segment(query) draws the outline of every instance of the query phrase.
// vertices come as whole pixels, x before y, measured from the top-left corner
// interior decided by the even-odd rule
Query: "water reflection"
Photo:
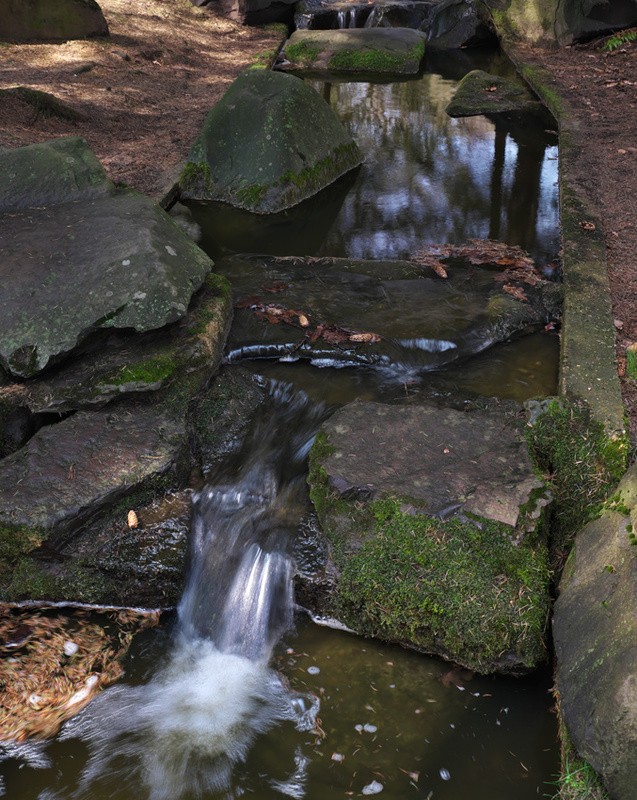
[[[537,125],[517,126],[504,122],[495,123],[484,117],[450,119],[444,111],[458,83],[430,72],[417,81],[388,84],[356,83],[312,83],[329,101],[366,155],[366,160],[320,252],[360,258],[405,258],[427,243],[445,242],[460,243],[470,238],[496,238],[525,247],[538,261],[551,261],[558,250],[557,203],[557,150],[554,136]]]

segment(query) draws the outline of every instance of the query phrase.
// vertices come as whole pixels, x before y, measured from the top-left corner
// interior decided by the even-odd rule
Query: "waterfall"
[[[354,7],[350,9],[342,9],[337,12],[338,29],[353,29],[357,27],[357,8]]]
[[[325,414],[325,408],[312,406],[306,396],[284,383],[269,383],[269,401],[258,415],[240,453],[226,465],[213,482],[194,496],[189,573],[178,611],[178,623],[171,654],[148,683],[135,686],[120,684],[102,693],[62,729],[60,740],[81,739],[90,753],[78,784],[47,795],[47,800],[88,800],[96,796],[140,796],[140,786],[145,788],[144,800],[176,800],[218,793],[224,797],[237,796],[232,787],[234,766],[244,761],[256,737],[277,724],[290,721],[301,732],[314,728],[319,703],[316,697],[293,692],[268,664],[273,649],[283,632],[291,626],[294,606],[292,591],[293,561],[287,549],[302,515],[305,463],[313,436]],[[288,786],[300,787],[303,780],[305,759],[297,747]]]

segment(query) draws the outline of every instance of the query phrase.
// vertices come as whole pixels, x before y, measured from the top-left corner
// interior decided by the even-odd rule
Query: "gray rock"
[[[167,214],[141,194],[122,190],[93,200],[22,211],[2,218],[3,235],[0,244],[0,277],[3,287],[4,310],[0,323],[0,365],[15,375],[29,378],[71,351],[98,329],[131,329],[142,332],[159,328],[184,316],[191,298],[213,266],[211,261]]]
[[[205,5],[211,6],[215,11],[244,24],[251,25],[262,25],[274,22],[292,22],[294,0],[206,0]]]
[[[32,41],[51,41],[88,38],[98,36],[107,36],[109,32],[107,23],[96,0],[3,0],[0,16],[0,40],[13,42]]]
[[[296,30],[284,46],[283,57],[287,60],[286,69],[296,72],[317,72],[324,71],[350,73],[412,74],[418,73],[425,51],[425,35],[419,31],[403,28],[359,28],[346,30]]]
[[[427,28],[427,47],[442,49],[451,49],[489,44],[493,44],[496,40],[489,12],[483,3],[475,0],[442,0],[437,5],[432,19]]]
[[[344,0],[303,0],[297,4],[294,21],[297,29],[323,29],[381,27],[399,27],[425,30],[438,0],[410,0],[390,2],[379,2],[372,4],[365,2],[348,2]]]
[[[258,213],[273,213],[295,205],[316,193],[362,162],[361,153],[332,110],[319,94],[296,77],[268,71],[254,70],[241,74],[206,118],[202,132],[193,147],[180,179],[182,198],[193,200],[218,200]]]
[[[85,140],[79,137],[67,137],[14,149],[0,150],[0,168],[3,178],[0,188],[0,213],[69,202],[93,200],[113,193],[115,187],[108,178],[101,164],[89,148]]]
[[[637,606],[637,506],[637,468],[632,467],[621,482],[617,494],[601,517],[585,526],[576,538],[575,547],[564,572],[554,613],[553,628],[557,662],[557,682],[562,716],[577,752],[599,772],[612,800],[632,800],[635,795],[635,776],[637,772]]]
[[[545,112],[543,105],[533,96],[526,86],[517,81],[490,74],[481,70],[473,70],[462,79],[446,111],[451,117],[464,117],[478,115],[526,115],[531,114],[539,116]]]
[[[547,554],[543,539],[543,511],[550,497],[535,475],[519,420],[501,413],[456,411],[429,406],[391,406],[357,401],[336,412],[320,431],[311,455],[310,489],[319,519],[330,541],[332,555],[340,573],[337,589],[327,607],[315,610],[335,615],[354,630],[442,656],[482,672],[525,672],[545,657],[544,636],[549,604]]]
[[[233,363],[245,358],[276,358],[289,361],[304,359],[320,366],[370,366],[397,374],[424,373],[483,351],[496,343],[539,328],[559,315],[560,293],[558,286],[541,281],[538,285],[524,287],[529,302],[521,302],[504,292],[494,270],[455,263],[445,281],[428,269],[409,262],[377,262],[347,259],[250,256],[238,256],[218,261],[217,268],[231,280],[238,302],[226,357]],[[267,313],[268,303],[303,315],[309,323],[304,327],[293,313],[277,323],[277,315]],[[262,290],[262,286],[280,288],[274,295]],[[372,339],[359,334],[376,334]]]

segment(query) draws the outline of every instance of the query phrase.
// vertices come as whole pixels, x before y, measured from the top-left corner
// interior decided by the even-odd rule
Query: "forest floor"
[[[23,85],[51,93],[81,115],[75,122],[46,114],[14,95],[0,94],[0,147],[15,147],[66,135],[82,135],[105,166],[110,178],[158,198],[171,186],[208,112],[238,73],[256,61],[265,61],[281,40],[276,30],[246,27],[192,5],[188,0],[99,0],[112,34],[106,39],[71,41],[60,44],[0,44],[0,89]],[[550,70],[557,93],[567,100],[587,135],[577,167],[602,224],[605,238],[617,341],[618,367],[633,446],[637,443],[637,381],[626,377],[625,349],[637,339],[637,44],[627,44],[609,54],[595,41],[586,45],[547,50],[524,47],[519,51],[525,60]]]

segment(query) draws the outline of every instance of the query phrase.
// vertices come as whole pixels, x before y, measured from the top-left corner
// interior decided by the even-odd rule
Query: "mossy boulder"
[[[330,613],[358,632],[438,655],[482,672],[522,673],[535,667],[546,655],[544,638],[549,606],[547,551],[543,527],[544,509],[549,499],[541,481],[536,477],[517,419],[493,412],[464,413],[427,406],[391,406],[357,401],[337,412],[320,431],[311,454],[310,492],[322,527],[330,543],[331,555],[340,573],[336,590],[322,613]]]
[[[182,199],[220,201],[261,214],[277,212],[295,205],[313,195],[362,162],[362,155],[330,107],[316,91],[294,76],[268,71],[253,70],[240,75],[206,118],[202,132],[193,147],[179,181]]]
[[[356,28],[333,30],[296,30],[284,46],[283,57],[288,61],[284,68],[297,72],[315,72],[328,71],[332,72],[395,75],[414,74],[418,72],[425,53],[425,35],[418,31],[405,28]]]
[[[0,168],[3,178],[0,188],[0,214],[7,212],[71,202],[95,200],[113,193],[114,185],[107,177],[104,169],[83,138],[79,137],[66,137],[50,141],[13,149],[0,150]]]
[[[637,468],[631,467],[600,517],[586,525],[577,535],[574,549],[563,575],[554,614],[553,629],[557,662],[557,681],[561,715],[576,751],[600,773],[610,796],[615,800],[631,800],[635,795],[635,778],[637,768],[637,614]]]
[[[54,41],[89,38],[99,36],[107,36],[109,32],[107,23],[100,7],[95,0],[3,0],[0,16],[0,41],[18,42],[33,41]]]
[[[0,364],[14,375],[27,379],[60,360],[97,331],[127,329],[143,332],[158,329],[184,316],[192,296],[201,286],[213,263],[166,213],[145,196],[126,190],[119,191],[85,201],[23,210],[5,216],[0,244],[0,278],[3,288],[3,312],[0,322]]]
[[[524,84],[514,80],[490,74],[481,70],[473,70],[462,79],[446,110],[451,117],[463,117],[479,115],[514,116],[534,115],[540,116],[545,113],[544,105],[535,98]]]

